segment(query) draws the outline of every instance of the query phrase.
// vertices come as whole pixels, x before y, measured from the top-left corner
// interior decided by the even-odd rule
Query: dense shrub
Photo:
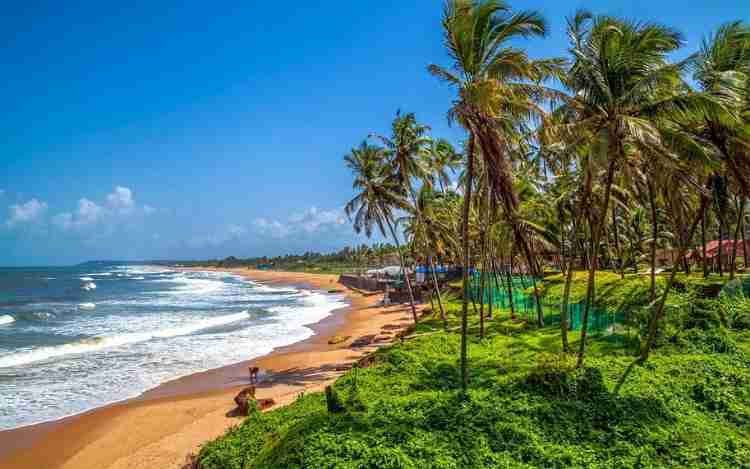
[[[662,347],[654,351],[649,361],[635,368],[617,396],[610,391],[632,358],[632,351],[614,336],[591,339],[585,367],[576,371],[574,358],[560,353],[559,329],[554,326],[538,329],[507,319],[507,312],[487,322],[488,338],[477,339],[477,324],[472,321],[469,348],[471,385],[467,394],[461,393],[457,359],[460,341],[458,334],[437,332],[443,327],[438,319],[424,321],[417,326],[416,333],[433,332],[379,351],[371,366],[347,373],[334,386],[346,410],[341,413],[328,413],[323,394],[307,394],[291,405],[266,413],[253,412],[241,425],[204,447],[198,458],[202,469],[303,468],[545,468],[716,467],[750,468],[750,331],[734,331],[718,323],[718,301],[688,302],[702,307],[682,308],[684,296],[674,296],[663,330]],[[456,327],[458,304],[448,303],[451,327]],[[571,333],[571,341],[576,344],[577,333]],[[691,295],[688,288],[679,295]]]
[[[691,329],[685,332],[680,336],[681,344],[688,348],[690,351],[706,353],[734,353],[738,351],[737,343],[730,334],[725,330],[721,328],[716,328],[706,331],[699,329]]]
[[[725,296],[721,295],[716,303],[716,307],[720,313],[726,320],[729,327],[739,330],[750,330],[750,298],[740,295],[733,297]]]

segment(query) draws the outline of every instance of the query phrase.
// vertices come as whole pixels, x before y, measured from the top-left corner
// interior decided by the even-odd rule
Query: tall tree
[[[404,209],[408,206],[404,199],[398,179],[393,176],[390,165],[384,163],[384,152],[382,148],[363,142],[360,146],[351,150],[349,154],[344,157],[345,163],[354,174],[353,188],[358,192],[345,206],[345,211],[348,217],[353,220],[354,229],[358,233],[364,231],[369,238],[375,229],[386,237],[386,226],[396,245],[402,270],[410,297],[411,310],[414,322],[418,322],[411,285],[399,239],[394,227],[394,210]]]
[[[589,266],[586,298],[583,311],[578,366],[582,366],[585,352],[589,313],[594,300],[596,270],[599,265],[600,244],[611,196],[612,187],[618,167],[628,158],[635,156],[639,147],[654,149],[663,147],[661,135],[653,118],[659,112],[679,106],[685,106],[680,75],[685,63],[672,64],[667,61],[667,54],[677,49],[682,43],[681,33],[659,24],[639,23],[609,16],[595,16],[585,11],[579,11],[569,22],[569,34],[574,62],[564,82],[572,94],[564,100],[563,111],[568,117],[566,125],[550,125],[546,130],[551,135],[574,142],[588,141],[592,154],[591,163],[601,167],[604,172],[602,185],[603,193],[600,206],[594,206],[593,184],[588,184],[583,197],[584,208],[590,215]]]
[[[453,62],[451,69],[429,65],[429,72],[457,88],[458,96],[449,112],[449,117],[459,121],[480,151],[489,180],[491,197],[499,202],[506,220],[512,227],[530,268],[536,266],[523,226],[517,215],[519,202],[514,185],[511,156],[526,144],[522,136],[530,134],[527,126],[530,120],[543,113],[538,103],[543,98],[554,93],[538,84],[559,70],[560,60],[531,60],[524,51],[509,44],[514,39],[545,35],[546,23],[539,13],[532,11],[515,12],[502,0],[448,0],[445,4],[443,20],[444,44]],[[469,251],[466,247],[464,263],[467,269],[469,264]],[[539,321],[543,321],[540,304],[537,300]],[[468,189],[473,182],[471,173],[466,183]],[[470,158],[466,165],[473,163]]]
[[[463,157],[446,139],[434,139],[431,143],[429,150],[429,168],[431,172],[430,178],[433,186],[438,185],[442,193],[446,193],[451,184],[450,173],[454,173],[461,164]]]

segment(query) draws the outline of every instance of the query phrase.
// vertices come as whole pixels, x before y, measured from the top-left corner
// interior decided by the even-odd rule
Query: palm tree
[[[674,144],[676,143],[685,154],[702,153],[706,163],[700,166],[701,171],[711,170],[712,174],[703,176],[706,180],[705,187],[701,192],[700,206],[680,248],[677,260],[667,281],[666,287],[654,310],[639,357],[628,367],[618,382],[614,392],[619,390],[635,365],[646,361],[654,344],[659,323],[662,318],[667,295],[673,283],[679,262],[684,258],[686,251],[699,222],[704,226],[701,231],[705,231],[705,210],[712,198],[719,204],[723,204],[727,173],[739,187],[742,196],[747,196],[750,179],[750,154],[747,150],[750,141],[746,118],[742,113],[750,102],[748,73],[750,62],[750,29],[739,21],[722,26],[712,37],[705,41],[700,52],[690,59],[695,71],[694,78],[701,88],[701,93],[693,93],[690,97],[700,94],[705,103],[704,107],[692,108],[684,107],[665,128]],[[704,263],[705,261],[705,234],[703,236]],[[716,171],[717,163],[723,168]]]
[[[725,105],[710,113],[694,114],[685,120],[684,127],[701,139],[713,145],[722,161],[722,167],[713,176],[714,201],[719,222],[719,241],[723,240],[725,232],[728,228],[725,217],[729,203],[728,185],[736,186],[742,201],[740,205],[744,208],[745,199],[750,196],[750,126],[746,115],[750,107],[750,26],[740,21],[735,21],[723,25],[711,36],[704,40],[700,50],[692,59],[693,77],[702,92],[707,93]],[[723,275],[724,260],[723,243],[719,243],[719,273]],[[734,278],[735,264],[735,247],[732,254],[730,277]],[[740,217],[734,235],[739,233]]]
[[[430,271],[434,291],[437,298],[444,329],[447,329],[447,322],[439,285],[435,271],[436,267],[434,260],[436,256],[443,257],[446,253],[447,248],[454,243],[449,239],[453,237],[449,227],[443,223],[437,212],[438,207],[445,194],[434,192],[431,187],[423,184],[416,198],[416,205],[409,208],[407,215],[402,219],[405,223],[405,234],[411,238],[411,243],[415,250],[425,254],[428,259],[427,265]]]
[[[366,236],[370,238],[375,228],[385,237],[387,227],[396,245],[402,270],[410,297],[410,304],[414,322],[418,322],[410,280],[405,265],[404,259],[399,240],[394,227],[394,210],[405,209],[407,205],[401,193],[401,186],[391,172],[390,165],[383,164],[384,154],[383,148],[368,144],[365,140],[358,148],[353,148],[349,154],[344,157],[345,163],[352,171],[355,177],[352,187],[359,193],[345,205],[345,212],[351,220],[353,215],[353,226],[357,233],[365,232]]]
[[[468,291],[469,282],[468,273],[470,262],[468,218],[474,173],[474,148],[479,145],[491,183],[491,196],[501,202],[506,219],[513,227],[517,241],[521,244],[530,266],[534,263],[516,214],[518,201],[514,187],[509,152],[518,142],[518,134],[524,121],[540,111],[535,101],[547,91],[535,84],[545,78],[560,63],[552,61],[536,61],[529,59],[525,52],[508,44],[511,39],[545,35],[546,24],[540,14],[532,11],[513,13],[508,5],[500,0],[448,0],[445,4],[443,20],[445,44],[453,63],[451,70],[432,64],[428,69],[434,75],[456,87],[459,95],[448,114],[451,119],[458,120],[469,134],[466,156],[466,180],[464,192],[463,242],[464,292]],[[468,387],[466,335],[467,298],[463,299],[462,310],[461,374],[463,390]]]
[[[750,196],[750,128],[747,117],[750,110],[750,25],[740,21],[724,24],[711,36],[704,41],[700,50],[692,59],[693,77],[702,92],[721,102],[724,106],[711,108],[710,112],[687,114],[683,125],[703,140],[711,143],[716,149],[724,165],[724,173],[730,175],[739,188],[744,197]]]
[[[431,142],[431,138],[428,134],[429,127],[418,123],[413,112],[403,115],[398,111],[392,125],[390,137],[374,134],[370,135],[381,141],[385,148],[385,152],[393,169],[393,174],[397,179],[405,195],[414,198],[413,178],[424,181],[430,181],[429,171],[427,164]]]
[[[456,169],[461,165],[463,155],[456,151],[452,145],[446,139],[436,139],[431,142],[429,150],[429,167],[431,171],[430,179],[433,186],[437,183],[444,195],[451,183],[449,172],[455,173]]]
[[[589,174],[589,181],[582,199],[583,210],[587,212],[591,221],[589,245],[589,267],[586,299],[583,313],[578,365],[582,367],[585,351],[589,311],[594,301],[595,277],[599,262],[600,245],[611,196],[613,183],[618,169],[627,159],[637,157],[641,148],[668,154],[655,118],[661,112],[688,108],[698,97],[689,98],[680,92],[685,88],[680,79],[680,71],[685,67],[685,63],[672,64],[667,61],[667,54],[677,49],[682,43],[682,35],[673,29],[657,24],[639,23],[608,16],[594,16],[585,11],[579,11],[569,22],[569,32],[574,62],[564,83],[573,95],[566,98],[560,112],[567,115],[567,124],[547,126],[546,132],[569,142],[589,142],[591,155],[589,165],[600,164],[604,169],[603,196],[600,207],[594,205],[593,179],[598,172],[595,166],[586,168]]]

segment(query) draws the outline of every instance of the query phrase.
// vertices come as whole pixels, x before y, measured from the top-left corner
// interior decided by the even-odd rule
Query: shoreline
[[[304,326],[312,329],[313,335],[307,339],[277,348],[265,355],[168,381],[133,398],[110,404],[57,420],[17,428],[0,432],[0,466],[10,469],[41,468],[180,468],[190,454],[196,452],[202,443],[219,436],[232,426],[240,423],[243,419],[231,416],[234,395],[249,383],[248,366],[258,366],[262,373],[257,388],[259,398],[274,398],[277,407],[293,401],[300,392],[318,391],[343,373],[342,368],[392,340],[396,331],[411,325],[410,309],[401,305],[385,307],[376,306],[381,295],[363,295],[339,284],[336,275],[238,269],[201,268],[188,270],[229,272],[262,284],[293,286],[320,291],[339,290],[350,305],[334,310],[320,321]],[[327,342],[335,335],[351,336],[348,340],[332,345]]]

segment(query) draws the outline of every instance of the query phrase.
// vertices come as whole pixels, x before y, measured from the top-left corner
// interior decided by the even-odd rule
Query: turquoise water
[[[213,272],[179,272],[160,266],[112,265],[88,267],[17,269],[0,268],[0,430],[59,418],[137,395],[163,382],[192,373],[222,366],[266,354],[274,348],[303,340],[313,334],[309,326],[346,304],[342,296],[293,288],[272,287],[252,282],[232,274]]]

